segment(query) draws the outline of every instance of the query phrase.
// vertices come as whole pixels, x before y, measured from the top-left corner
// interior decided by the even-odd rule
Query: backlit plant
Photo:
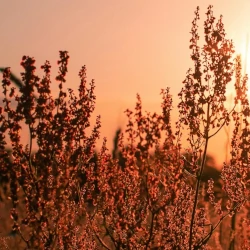
[[[195,10],[195,17],[192,24],[190,46],[194,68],[188,70],[180,92],[178,106],[179,118],[174,127],[171,120],[172,100],[169,87],[161,91],[162,101],[162,114],[143,112],[141,99],[138,94],[135,111],[125,110],[128,120],[125,132],[118,131],[113,152],[109,152],[104,138],[102,148],[98,153],[95,148],[100,135],[100,117],[96,118],[95,126],[90,126],[90,119],[95,107],[94,80],[87,84],[85,65],[79,72],[80,83],[77,96],[72,89],[65,90],[66,76],[69,57],[68,52],[60,50],[59,71],[56,80],[59,87],[58,97],[54,98],[51,93],[50,63],[46,61],[42,67],[45,75],[40,79],[35,73],[35,61],[32,57],[24,56],[21,62],[23,69],[20,81],[12,75],[9,68],[3,69],[2,89],[4,95],[0,110],[0,166],[2,183],[0,197],[10,215],[10,220],[1,217],[4,227],[0,228],[2,247],[18,249],[216,249],[222,248],[239,249],[246,249],[250,248],[249,235],[249,120],[250,111],[247,96],[247,76],[242,77],[240,56],[233,60],[234,47],[232,41],[227,39],[221,16],[217,22],[209,5],[204,24],[205,44],[200,48],[198,31],[199,9]],[[210,139],[218,134],[223,127],[230,125],[234,128],[231,140],[231,158],[229,163],[224,163],[220,177],[213,178],[208,169],[207,151]],[[226,108],[226,92],[228,84],[235,80],[235,101],[231,111]],[[28,130],[29,142],[26,146],[22,144],[21,134],[25,126]],[[188,147],[183,148],[183,137],[188,141]],[[11,81],[18,82],[19,89],[13,87]],[[227,243],[223,242],[221,235],[227,239]]]

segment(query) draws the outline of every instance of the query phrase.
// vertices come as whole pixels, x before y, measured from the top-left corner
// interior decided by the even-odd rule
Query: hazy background
[[[58,50],[69,50],[70,60],[66,87],[77,89],[79,82],[78,73],[82,65],[86,65],[89,82],[94,77],[96,84],[97,103],[95,115],[101,114],[102,126],[102,137],[107,136],[110,150],[112,146],[112,141],[116,128],[125,126],[126,118],[123,112],[126,108],[134,108],[136,99],[136,93],[140,93],[144,109],[151,111],[160,111],[160,90],[169,86],[173,95],[175,106],[178,101],[177,94],[180,90],[182,82],[188,69],[193,66],[190,57],[189,44],[191,25],[196,7],[200,6],[200,25],[202,29],[205,18],[205,13],[209,4],[214,5],[214,14],[217,18],[222,14],[228,38],[233,39],[237,52],[245,56],[246,38],[250,28],[249,21],[250,0],[211,1],[203,0],[176,1],[164,0],[50,0],[37,1],[24,0],[1,1],[0,16],[1,45],[0,50],[0,66],[10,66],[13,72],[19,76],[21,69],[20,62],[23,55],[34,56],[38,68],[48,59],[52,64],[52,80],[57,73]],[[222,137],[226,134],[222,131],[220,138],[212,141],[208,151],[215,155],[219,166],[225,158],[225,142]],[[56,95],[57,88],[55,80],[52,89]],[[175,120],[177,114],[175,110],[173,115]],[[39,68],[37,74],[41,73]]]

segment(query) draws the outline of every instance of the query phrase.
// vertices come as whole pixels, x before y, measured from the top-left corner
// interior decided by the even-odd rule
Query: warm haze
[[[52,69],[52,76],[57,75],[58,50],[68,50],[70,57],[69,70],[66,87],[76,89],[79,83],[78,72],[82,65],[86,65],[88,70],[88,79],[94,78],[96,83],[96,93],[97,97],[96,114],[101,114],[102,126],[102,137],[107,136],[110,150],[115,130],[119,127],[124,126],[126,119],[123,111],[127,108],[133,108],[136,100],[136,93],[140,93],[143,103],[144,109],[151,111],[160,110],[160,89],[170,86],[174,101],[174,105],[178,102],[177,96],[186,72],[192,65],[189,48],[190,31],[195,9],[199,5],[201,14],[200,27],[202,28],[206,10],[210,3],[214,6],[214,14],[217,18],[222,13],[228,39],[233,39],[236,49],[236,53],[242,53],[243,61],[248,55],[246,51],[246,38],[249,33],[249,14],[250,4],[249,0],[230,1],[200,1],[196,0],[184,1],[178,1],[160,0],[156,1],[138,0],[121,1],[110,0],[106,1],[98,0],[81,0],[68,1],[64,0],[24,1],[2,1],[0,12],[1,46],[0,50],[1,62],[0,67],[11,67],[12,72],[19,76],[21,69],[20,62],[23,55],[33,56],[36,60],[37,69],[47,60],[51,61]],[[225,144],[222,130],[221,135],[222,140],[218,140],[217,136],[208,149],[216,158],[219,166],[225,158]],[[54,81],[52,88],[56,95],[57,87]],[[250,56],[247,64],[250,66]],[[177,115],[174,109],[173,116]]]

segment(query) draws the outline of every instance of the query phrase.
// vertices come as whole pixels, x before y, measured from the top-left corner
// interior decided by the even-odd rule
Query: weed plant
[[[59,71],[56,79],[59,89],[58,98],[53,98],[51,92],[50,62],[46,61],[42,67],[45,75],[40,79],[35,73],[35,61],[32,57],[24,56],[21,62],[23,68],[21,83],[18,89],[12,86],[13,76],[8,67],[3,70],[2,88],[4,96],[0,109],[0,155],[1,205],[7,215],[0,218],[1,224],[0,244],[7,249],[167,249],[249,249],[250,245],[249,222],[249,140],[250,136],[249,121],[250,110],[247,95],[247,76],[241,76],[241,57],[234,58],[234,49],[232,41],[226,38],[222,17],[216,20],[211,6],[208,6],[204,26],[205,44],[200,48],[198,31],[199,9],[195,10],[195,17],[192,23],[190,46],[193,69],[188,70],[180,91],[178,108],[179,118],[176,124],[171,122],[172,100],[169,87],[161,91],[162,103],[162,114],[143,112],[141,99],[138,94],[135,111],[125,110],[128,121],[125,132],[118,131],[113,152],[109,152],[104,138],[101,150],[97,153],[95,147],[100,135],[100,117],[96,117],[96,123],[91,127],[90,119],[95,107],[94,81],[87,83],[85,65],[79,72],[80,83],[77,96],[72,89],[64,90],[69,57],[68,52],[60,50]],[[210,139],[218,134],[224,126],[234,126],[231,141],[230,162],[224,164],[220,175],[214,180],[207,170],[207,151]],[[228,84],[235,81],[235,96],[233,109],[228,110],[226,92]],[[29,130],[29,142],[26,146],[21,143],[21,134],[25,125]],[[188,147],[184,149],[182,138],[187,137]]]

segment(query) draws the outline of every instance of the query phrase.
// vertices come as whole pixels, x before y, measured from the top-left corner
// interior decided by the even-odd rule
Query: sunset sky
[[[89,82],[94,77],[96,84],[97,103],[95,115],[100,114],[102,122],[102,137],[107,136],[110,150],[112,146],[112,139],[117,128],[125,125],[126,118],[123,112],[126,108],[133,108],[136,100],[136,93],[140,93],[144,108],[150,111],[160,111],[160,90],[169,86],[174,99],[174,104],[178,103],[177,94],[180,90],[187,71],[192,65],[190,58],[189,44],[191,25],[196,7],[200,5],[200,27],[202,28],[205,17],[205,13],[209,4],[213,4],[215,17],[223,16],[227,37],[234,41],[237,53],[242,53],[245,57],[246,38],[250,30],[250,19],[249,15],[250,5],[250,0],[222,0],[213,1],[201,0],[176,1],[164,0],[50,0],[38,1],[24,0],[1,1],[0,16],[1,44],[0,51],[0,67],[11,67],[13,73],[19,75],[21,70],[20,62],[23,55],[35,57],[38,69],[36,73],[40,74],[40,65],[49,60],[52,66],[52,79],[57,73],[58,50],[68,50],[70,57],[66,88],[70,87],[76,90],[79,83],[78,72],[83,65],[87,65]],[[209,151],[215,155],[219,165],[224,159],[224,144],[223,140],[212,141]],[[52,88],[55,94],[57,90],[55,80]],[[177,116],[176,109],[173,115]]]

